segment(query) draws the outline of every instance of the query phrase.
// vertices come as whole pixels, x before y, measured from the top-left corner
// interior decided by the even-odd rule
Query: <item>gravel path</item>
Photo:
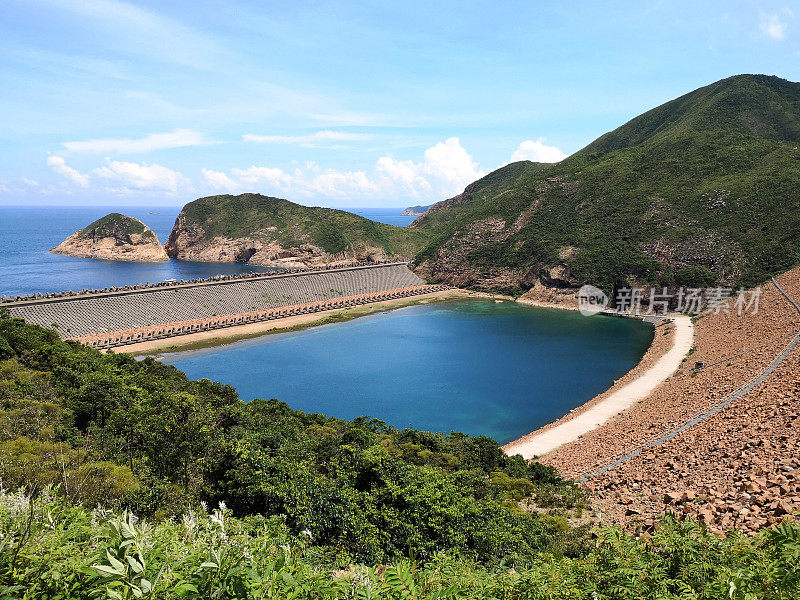
[[[574,418],[539,434],[528,437],[504,447],[506,454],[511,455],[521,454],[525,459],[541,456],[597,428],[619,413],[646,397],[659,385],[676,371],[693,345],[693,325],[690,317],[683,315],[677,315],[674,322],[676,327],[673,345],[654,365],[633,381],[625,385],[609,395],[606,399]]]

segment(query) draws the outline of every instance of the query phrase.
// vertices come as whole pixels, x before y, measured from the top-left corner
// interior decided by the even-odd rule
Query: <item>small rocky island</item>
[[[153,231],[138,219],[117,213],[111,213],[92,223],[85,228],[71,235],[58,246],[49,251],[53,253],[85,258],[138,262],[163,262],[170,259]]]
[[[433,205],[418,205],[416,206],[408,207],[400,214],[403,216],[420,216],[426,213]]]

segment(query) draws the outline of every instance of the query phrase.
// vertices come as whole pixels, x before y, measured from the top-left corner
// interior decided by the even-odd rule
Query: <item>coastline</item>
[[[660,358],[666,353],[673,344],[675,332],[674,324],[670,323],[664,325],[656,326],[652,342],[639,362],[631,369],[619,378],[607,389],[561,417],[549,423],[502,446],[504,449],[518,444],[535,435],[549,430],[582,414],[604,400],[610,395],[634,380],[649,369]],[[548,307],[542,303],[535,306]],[[569,308],[564,307],[565,310],[574,310]]]
[[[480,299],[515,302],[530,307],[577,311],[576,303],[546,301],[486,292],[454,288],[416,297],[389,300],[342,309],[333,309],[314,313],[290,316],[270,321],[245,324],[222,329],[191,333],[166,339],[152,340],[126,346],[123,353],[140,356],[180,352],[222,346],[240,341],[272,334],[292,332],[322,325],[347,321],[378,312],[434,302],[463,299]],[[573,420],[593,409],[646,372],[669,350],[674,339],[674,324],[656,326],[653,340],[640,361],[629,371],[617,380],[606,390],[552,422],[502,446],[503,450],[507,452],[519,447],[523,447],[533,438]],[[574,440],[566,439],[563,444]]]

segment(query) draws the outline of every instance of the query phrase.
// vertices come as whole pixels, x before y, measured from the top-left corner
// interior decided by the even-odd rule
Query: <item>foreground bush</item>
[[[279,517],[235,519],[225,507],[152,523],[138,519],[129,512],[88,511],[46,491],[34,500],[21,492],[0,494],[0,598],[33,599],[146,598],[150,599],[267,598],[343,599],[348,598],[416,599],[453,598],[507,599],[616,599],[620,598],[699,599],[793,599],[800,596],[800,527],[788,522],[751,540],[735,533],[725,539],[709,533],[694,522],[667,519],[652,537],[635,539],[613,528],[600,529],[596,543],[585,556],[570,558],[540,552],[513,570],[501,565],[489,569],[450,552],[439,553],[423,567],[409,559],[378,566],[355,565],[333,570],[312,544],[309,531],[294,536]]]
[[[127,355],[102,354],[95,350],[60,340],[55,333],[0,314],[0,482],[8,488],[24,487],[34,494],[51,483],[72,502],[133,510],[135,514],[159,520],[197,510],[201,502],[216,506],[223,501],[236,517],[279,517],[290,532],[309,531],[314,545],[331,560],[347,566],[354,561],[386,562],[410,555],[427,562],[443,550],[452,550],[486,564],[518,562],[544,550],[572,555],[583,552],[585,531],[569,528],[563,514],[581,510],[585,498],[575,485],[560,478],[552,468],[505,456],[495,441],[485,436],[443,435],[407,429],[397,430],[380,421],[363,418],[347,421],[292,410],[278,400],[241,401],[233,388],[206,380],[190,381],[178,370],[149,358],[139,362]],[[559,516],[520,511],[515,501],[532,497]]]

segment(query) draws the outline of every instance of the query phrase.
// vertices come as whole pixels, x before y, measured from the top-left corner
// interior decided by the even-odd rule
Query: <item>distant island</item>
[[[254,265],[289,268],[349,263],[355,261],[374,261],[390,259],[411,259],[422,247],[427,236],[422,232],[376,222],[348,212],[326,208],[304,206],[282,199],[251,193],[237,195],[218,195],[198,199],[184,206],[176,221],[165,248],[169,256],[185,260],[217,262],[243,262]]]
[[[170,260],[153,231],[138,219],[117,213],[111,213],[71,235],[56,247],[51,249],[50,253],[86,258],[136,262],[162,262]]]
[[[418,206],[407,207],[401,214],[404,216],[421,216],[430,209],[432,205],[416,205]]]

